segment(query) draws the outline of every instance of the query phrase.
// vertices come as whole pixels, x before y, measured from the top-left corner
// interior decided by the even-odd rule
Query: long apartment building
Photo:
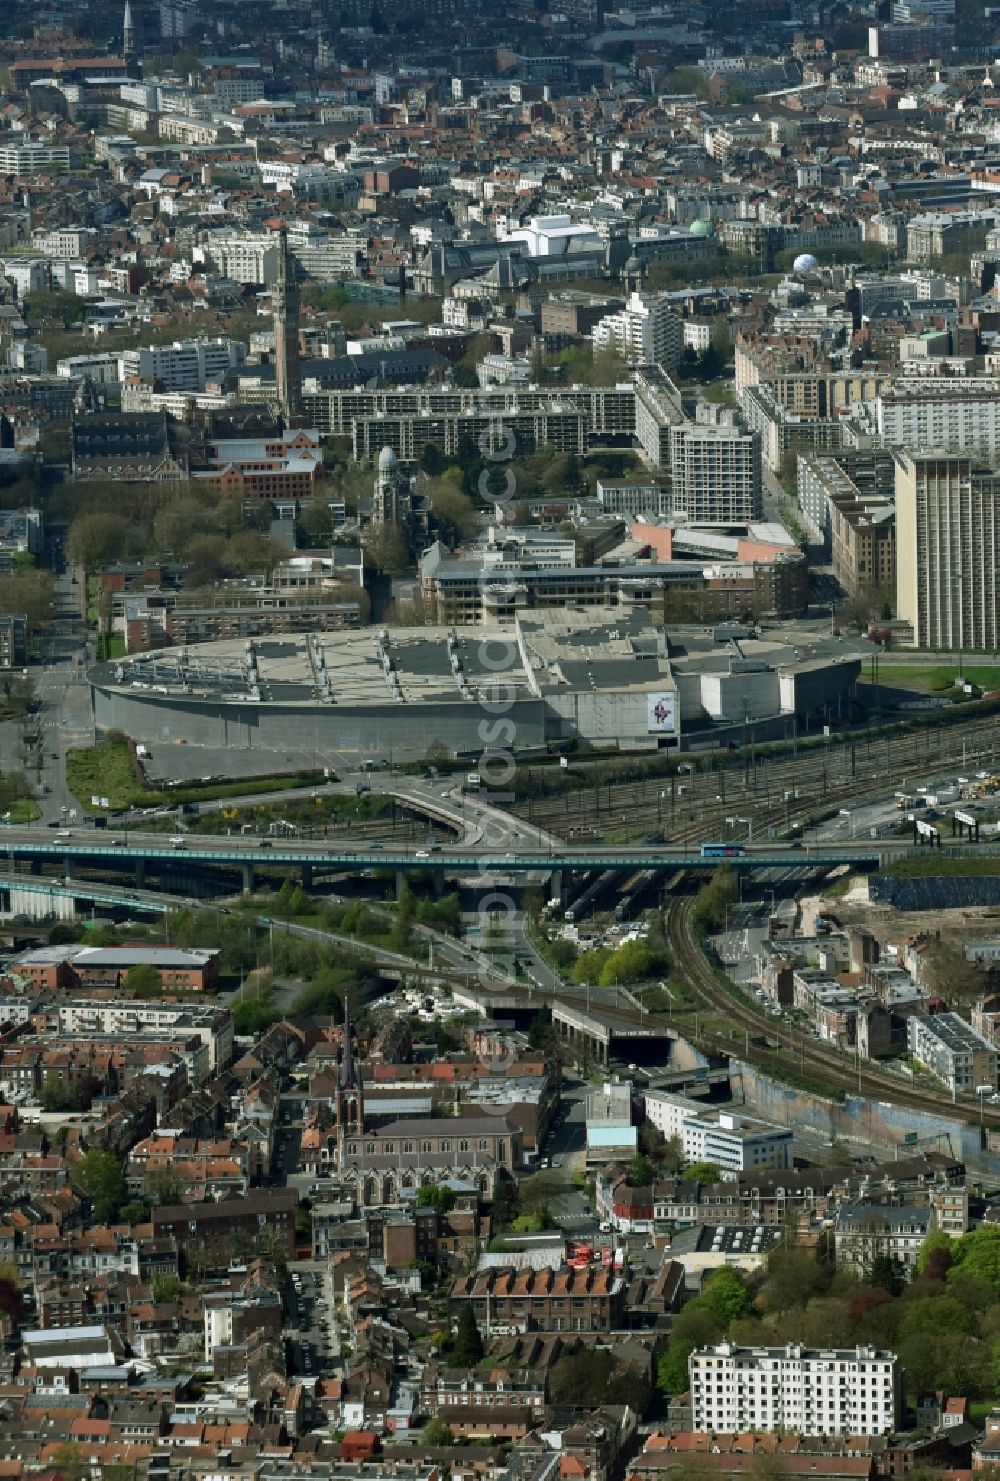
[[[998,1054],[995,1046],[958,1014],[950,1012],[926,1016],[914,1015],[907,1020],[907,1039],[910,1052],[922,1064],[946,1084],[951,1092],[971,1094],[981,1086],[997,1090]]]
[[[840,449],[843,439],[843,425],[840,419],[790,411],[779,402],[768,386],[752,386],[745,389],[740,398],[747,427],[760,434],[763,459],[774,472],[779,472],[785,455],[790,452],[818,451]]]
[[[880,1435],[893,1432],[902,1422],[902,1375],[897,1355],[870,1347],[824,1350],[796,1346],[751,1348],[726,1343],[690,1354],[689,1377],[693,1430],[706,1433],[787,1432],[811,1435]]]
[[[968,649],[996,651],[1000,629],[1000,471],[981,465],[967,453],[933,452],[896,454],[895,483],[897,545],[896,616],[911,623],[915,646],[954,651]]]
[[[120,628],[124,635],[127,654],[172,646],[190,646],[206,642],[255,638],[286,634],[355,630],[361,626],[361,607],[359,601],[333,602],[303,602],[284,595],[267,599],[253,593],[245,600],[213,600],[214,592],[200,598],[192,593],[129,594],[124,601]]]
[[[246,361],[246,349],[243,344],[225,337],[201,338],[123,351],[121,358],[121,379],[138,378],[146,382],[161,382],[166,391],[204,391],[208,381],[224,382],[227,376]]]
[[[125,1039],[146,1032],[170,1035],[195,1036],[208,1046],[212,1070],[221,1070],[231,1061],[233,1050],[233,1020],[228,1010],[180,1006],[159,1002],[119,999],[114,1001],[92,998],[77,998],[60,1003],[58,1010],[58,1029],[61,1034],[78,1036],[87,1033],[99,1033]]]
[[[797,469],[799,508],[828,545],[837,580],[851,594],[873,586],[896,590],[895,463],[891,453],[877,449],[825,455],[807,455],[799,457]]]
[[[709,1162],[729,1172],[747,1172],[768,1169],[791,1169],[794,1165],[794,1137],[788,1128],[774,1126],[755,1118],[710,1108],[703,1103],[678,1094],[650,1091],[644,1097],[646,1119],[666,1138],[678,1137],[682,1143],[686,1160],[690,1162]]]
[[[376,456],[383,446],[390,446],[402,462],[415,462],[425,444],[431,443],[450,455],[463,437],[504,437],[501,422],[516,438],[544,440],[567,451],[586,451],[593,439],[614,435],[634,437],[654,467],[669,468],[671,427],[685,420],[680,394],[668,376],[656,366],[643,366],[626,383],[607,387],[529,388],[414,387],[401,389],[311,389],[307,380],[302,402],[309,424],[325,435],[352,436],[356,456]]]
[[[875,405],[875,428],[883,446],[918,450],[943,449],[988,455],[1000,451],[1000,381],[993,377],[915,377],[897,380],[878,395]]]

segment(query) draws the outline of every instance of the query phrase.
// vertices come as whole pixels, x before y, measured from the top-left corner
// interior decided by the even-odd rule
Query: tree
[[[419,1433],[420,1440],[424,1445],[436,1447],[454,1445],[453,1433],[445,1421],[440,1415],[436,1415],[425,1424]]]
[[[935,1255],[947,1255],[947,1261],[942,1275],[947,1273],[947,1269],[951,1264],[953,1244],[952,1238],[944,1230],[933,1230],[922,1243],[917,1256],[917,1272],[922,1275],[932,1262]]]
[[[54,583],[51,575],[48,571],[31,570],[27,571],[16,571],[0,578],[0,611],[25,613],[29,635],[51,619],[51,608],[54,596]]]
[[[463,539],[471,538],[478,531],[479,521],[473,501],[448,476],[432,482],[429,493],[431,508],[437,520]]]
[[[327,500],[317,496],[301,509],[298,522],[303,542],[314,547],[320,547],[329,544],[333,537],[333,517]]]
[[[57,1074],[46,1074],[39,1096],[43,1111],[49,1112],[65,1112],[82,1109],[90,1105],[92,1094],[82,1084],[78,1087],[73,1084],[62,1081]]]
[[[420,1188],[417,1198],[417,1207],[432,1207],[442,1216],[448,1215],[454,1207],[456,1202],[456,1195],[453,1189],[446,1185],[431,1185]]]
[[[553,1035],[552,1016],[551,1010],[547,1005],[543,1005],[534,1013],[528,1028],[528,1042],[530,1049],[541,1050],[548,1048]]]
[[[652,1164],[642,1153],[637,1153],[630,1161],[628,1165],[628,1172],[630,1183],[637,1187],[648,1187],[652,1185],[655,1176]]]
[[[463,1305],[458,1321],[451,1355],[454,1365],[471,1368],[481,1361],[484,1354],[484,1347],[471,1302],[467,1302]]]
[[[671,1175],[677,1175],[683,1170],[685,1161],[683,1141],[679,1135],[675,1134],[664,1140],[662,1149],[660,1153],[660,1159],[664,1172]]]
[[[421,451],[419,462],[420,470],[432,478],[437,478],[445,471],[446,465],[444,456],[434,443],[425,443]]]
[[[718,1165],[707,1161],[699,1161],[688,1164],[685,1168],[683,1175],[686,1180],[704,1183],[717,1183],[720,1178],[720,1170]]]
[[[185,1187],[181,1179],[168,1167],[151,1169],[147,1174],[145,1180],[145,1190],[152,1204],[157,1207],[176,1205],[181,1202]]]
[[[706,934],[718,929],[724,925],[727,909],[738,900],[738,884],[735,873],[728,864],[722,864],[715,868],[711,879],[699,890],[692,913],[692,924],[697,933]]]
[[[669,969],[669,958],[664,950],[658,950],[647,941],[629,941],[614,950],[601,967],[598,981],[603,986],[638,983]]]
[[[125,551],[129,532],[129,524],[122,516],[105,512],[82,513],[73,520],[66,538],[66,551],[71,563],[82,567],[89,573],[121,558]]]
[[[152,964],[140,962],[131,966],[126,975],[125,986],[129,996],[137,998],[147,998],[158,995],[162,989],[162,980],[160,974]]]
[[[185,577],[185,585],[192,589],[211,586],[224,574],[227,544],[224,535],[214,533],[203,533],[196,535],[186,542],[185,557],[188,567]]]
[[[969,961],[961,944],[937,938],[929,944],[922,956],[921,969],[922,984],[933,994],[942,997],[953,1010],[974,1003],[983,997],[986,985],[984,976],[974,962]]]
[[[91,1204],[95,1221],[99,1224],[111,1222],[127,1199],[127,1185],[121,1164],[114,1156],[98,1148],[93,1148],[82,1157],[73,1170],[72,1179],[74,1185]]]
[[[555,1405],[595,1408],[609,1401],[608,1392],[614,1368],[614,1359],[610,1349],[580,1346],[560,1357],[548,1374],[548,1401]]]
[[[716,1343],[724,1332],[725,1326],[712,1311],[699,1304],[698,1297],[681,1310],[674,1320],[668,1349],[658,1366],[658,1385],[664,1393],[673,1394],[686,1390],[688,1385],[688,1359],[692,1351]]]
[[[951,1269],[949,1273],[949,1282],[955,1278],[953,1273],[961,1270],[966,1273],[980,1276],[990,1281],[995,1290],[1000,1284],[1000,1228],[994,1225],[985,1225],[962,1236],[953,1244]]]
[[[157,1304],[174,1303],[179,1299],[182,1289],[182,1284],[178,1277],[169,1275],[156,1275],[153,1280],[152,1285],[153,1299]]]
[[[370,526],[365,533],[365,551],[379,571],[404,571],[409,563],[409,553],[402,532],[391,523],[377,526]]]
[[[803,1305],[826,1285],[826,1275],[814,1257],[800,1250],[779,1248],[773,1251],[768,1259],[766,1279],[761,1293],[764,1306],[769,1311],[784,1312]]]
[[[736,1271],[723,1267],[711,1274],[704,1289],[695,1300],[727,1327],[731,1322],[745,1316],[750,1310],[751,1296],[744,1282]]]
[[[869,1276],[869,1284],[882,1288],[892,1296],[898,1296],[907,1284],[907,1274],[906,1269],[899,1257],[886,1253],[875,1255]]]
[[[268,576],[279,558],[279,550],[268,537],[252,530],[244,530],[232,535],[225,548],[225,561],[237,574],[246,575],[261,572]]]

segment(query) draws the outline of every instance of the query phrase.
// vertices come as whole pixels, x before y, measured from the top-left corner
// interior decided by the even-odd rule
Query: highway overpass
[[[345,872],[371,868],[395,871],[422,870],[453,875],[516,875],[587,870],[654,870],[666,874],[680,869],[711,870],[723,863],[744,871],[760,868],[833,868],[844,864],[872,868],[903,858],[926,857],[927,849],[915,847],[908,839],[859,840],[795,845],[784,842],[757,844],[729,857],[702,857],[697,849],[643,845],[612,847],[554,845],[540,848],[520,844],[506,851],[455,845],[436,850],[377,846],[360,843],[354,848],[320,841],[270,840],[252,837],[188,834],[176,841],[161,833],[98,829],[53,833],[29,826],[0,830],[0,858],[35,866],[51,861],[69,876],[76,865],[115,870],[134,869],[139,882],[146,865],[229,867],[251,877],[255,869],[302,871],[308,881],[314,871]],[[939,851],[946,857],[1000,857],[1000,844],[953,844]]]

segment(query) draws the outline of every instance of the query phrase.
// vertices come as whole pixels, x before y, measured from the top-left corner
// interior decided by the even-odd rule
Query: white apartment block
[[[239,283],[273,286],[277,270],[277,246],[273,233],[262,235],[214,235],[193,251],[193,261],[212,264],[220,275]]]
[[[794,1138],[790,1130],[726,1110],[716,1110],[699,1101],[677,1094],[650,1091],[644,1096],[646,1119],[667,1138],[677,1136],[681,1141],[687,1162],[712,1162],[725,1173],[771,1169],[785,1170],[794,1167]]]
[[[633,292],[623,309],[600,320],[591,331],[594,350],[613,349],[631,365],[654,364],[669,370],[676,369],[680,362],[683,348],[683,323],[665,299]]]
[[[336,281],[346,276],[358,277],[364,262],[367,246],[366,238],[351,234],[293,247],[292,253],[305,275],[321,282]]]
[[[734,1433],[787,1431],[804,1435],[880,1435],[894,1432],[902,1421],[902,1382],[897,1356],[871,1347],[829,1350],[798,1347],[748,1348],[727,1343],[690,1354],[689,1373],[693,1431],[707,1433]]]
[[[67,146],[28,143],[25,144],[0,145],[0,173],[16,175],[28,175],[44,169],[70,169],[70,152]]]
[[[683,424],[670,429],[670,468],[672,476],[674,512],[686,515],[692,524],[732,526],[745,525],[762,517],[762,458],[760,434],[740,426]]]
[[[1000,449],[1000,383],[993,377],[932,378],[921,376],[896,381],[890,390],[883,391],[876,400],[876,429],[884,446],[918,450],[940,449],[991,454]]]
[[[22,298],[25,293],[44,290],[50,286],[50,264],[45,258],[18,257],[4,258],[0,264],[0,277],[12,283],[18,298]]]
[[[32,240],[33,246],[42,253],[50,257],[66,259],[83,259],[95,248],[99,234],[95,228],[72,226],[33,233]]]
[[[953,1094],[961,1093],[972,1094],[981,1086],[989,1086],[992,1092],[997,1088],[998,1056],[996,1047],[958,1014],[949,1012],[927,1016],[913,1015],[907,1019],[907,1043],[912,1056],[944,1082]]]
[[[259,76],[238,75],[233,77],[219,78],[214,82],[213,91],[216,102],[222,107],[231,107],[240,103],[254,102],[264,98],[266,89],[264,79]]]
[[[231,1061],[233,1049],[233,1023],[229,1011],[206,1008],[177,1006],[161,1003],[122,999],[114,1001],[78,997],[60,1003],[58,1011],[59,1033],[65,1035],[95,1033],[126,1038],[137,1034],[150,1033],[196,1037],[208,1047],[212,1071],[220,1071]]]
[[[227,375],[245,362],[246,350],[242,343],[223,337],[211,339],[197,339],[125,351],[121,358],[121,379],[138,378],[147,382],[162,382],[166,391],[204,391],[208,381],[223,381]]]
[[[111,351],[63,358],[56,363],[56,376],[68,379],[80,379],[86,377],[96,384],[114,385],[119,383],[121,374],[121,356]]]
[[[689,348],[698,353],[704,353],[711,345],[711,325],[706,322],[695,320],[684,320],[683,325],[683,344],[685,349]]]

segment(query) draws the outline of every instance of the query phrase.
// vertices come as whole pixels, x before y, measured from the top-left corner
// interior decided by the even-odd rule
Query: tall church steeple
[[[336,1094],[336,1124],[338,1152],[341,1168],[344,1164],[343,1153],[344,1137],[364,1131],[363,1087],[353,1055],[353,1038],[348,1006],[345,1000],[345,1014],[342,1032],[343,1043]]]
[[[137,54],[135,32],[130,0],[125,0],[122,36],[122,54],[125,76],[131,79],[141,79],[142,71],[141,60]]]
[[[286,227],[282,226],[279,235],[277,272],[273,296],[274,310],[276,385],[278,407],[286,423],[294,423],[301,413],[301,381],[299,357],[299,295],[295,260],[289,251]]]

